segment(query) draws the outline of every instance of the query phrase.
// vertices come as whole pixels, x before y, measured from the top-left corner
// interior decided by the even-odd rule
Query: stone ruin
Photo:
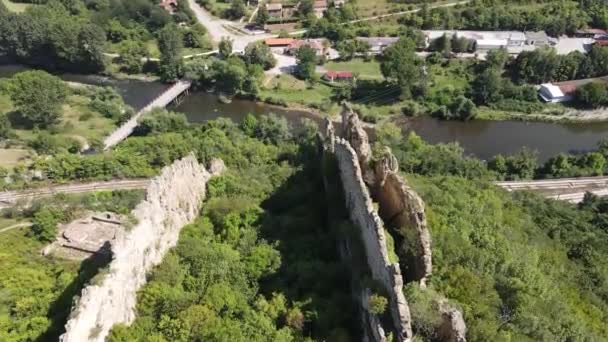
[[[333,156],[336,161],[339,171],[347,209],[351,220],[360,230],[368,266],[375,281],[379,282],[388,291],[389,307],[393,322],[392,331],[386,332],[378,317],[367,310],[370,289],[364,288],[358,296],[366,340],[373,341],[386,341],[386,337],[389,332],[393,333],[397,342],[410,341],[412,337],[411,320],[408,304],[403,294],[403,282],[418,282],[422,288],[426,288],[426,282],[432,271],[432,257],[430,233],[427,226],[424,203],[417,193],[412,189],[398,172],[398,162],[389,149],[383,151],[382,156],[374,158],[368,137],[356,113],[347,106],[342,114],[342,130],[344,139],[337,137],[333,125],[328,119],[325,123],[325,132],[322,138],[324,154]],[[465,342],[466,327],[460,311],[449,306],[446,301],[440,308],[443,321],[440,334],[442,341],[450,341]],[[403,265],[389,261],[384,227],[394,236],[396,251]],[[403,266],[406,274],[400,273]],[[373,203],[377,204],[377,211]]]
[[[96,254],[110,255],[112,251],[107,247],[120,236],[124,233],[124,228],[122,224],[122,219],[119,215],[109,212],[103,213],[89,213],[83,218],[75,220],[59,227],[59,235],[56,241],[43,250],[44,255],[52,253],[58,256],[70,259],[82,260]]]
[[[131,212],[138,222],[126,233],[117,235],[111,245],[112,259],[108,267],[108,271],[97,285],[90,284],[84,289],[78,302],[72,310],[71,316],[66,325],[66,331],[59,339],[63,342],[104,341],[111,328],[118,323],[130,324],[135,318],[136,292],[146,281],[146,274],[155,266],[159,264],[168,250],[176,245],[181,228],[196,218],[206,191],[206,183],[211,177],[220,173],[225,168],[222,162],[215,160],[210,167],[215,173],[208,172],[192,154],[163,169],[160,175],[152,180],[146,191],[146,199]],[[76,239],[83,236],[76,233]]]

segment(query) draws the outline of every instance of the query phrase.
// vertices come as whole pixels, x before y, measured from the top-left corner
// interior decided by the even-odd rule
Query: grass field
[[[16,3],[12,2],[9,0],[1,0],[2,2],[7,8],[10,11],[19,13],[25,11],[28,7],[32,6],[32,4],[22,3]]]
[[[324,65],[326,69],[334,71],[350,71],[358,75],[359,79],[381,79],[382,75],[380,69],[380,64],[374,60],[368,61],[358,58],[348,61],[333,62],[329,62]]]
[[[13,148],[2,148],[0,151],[0,167],[10,168],[13,167],[29,157],[30,151],[25,149]]]
[[[62,116],[61,121],[57,126],[53,128],[53,132],[61,137],[72,138],[84,143],[89,142],[93,139],[101,139],[110,132],[115,126],[114,122],[88,107],[90,100],[84,96],[76,95],[70,95],[62,108]],[[0,94],[0,115],[13,111],[13,107],[8,96]],[[20,140],[29,140],[34,138],[36,134],[35,130],[19,128],[13,129]],[[10,164],[17,156],[5,164]]]
[[[281,99],[289,103],[296,103],[306,105],[323,103],[331,97],[332,93],[332,88],[326,85],[317,82],[313,87],[308,87],[306,82],[300,80],[291,75],[283,74],[278,77],[273,78],[260,92],[260,96],[264,98],[269,96],[276,99]]]

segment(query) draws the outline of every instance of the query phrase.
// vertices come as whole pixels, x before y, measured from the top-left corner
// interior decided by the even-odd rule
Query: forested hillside
[[[129,327],[115,326],[109,341],[182,341],[207,340],[254,341],[350,341],[359,339],[357,314],[351,298],[348,269],[340,262],[335,240],[344,229],[328,225],[332,222],[322,184],[313,126],[307,125],[298,133],[289,132],[287,122],[276,117],[248,118],[238,125],[227,120],[212,121],[200,126],[187,126],[175,113],[159,113],[149,118],[137,137],[131,137],[112,152],[93,156],[60,155],[36,164],[55,181],[130,175],[153,175],[160,168],[193,149],[201,161],[220,156],[229,168],[226,174],[211,181],[200,219],[183,229],[178,246],[167,255],[163,263],[149,275],[149,283],[139,291],[136,322]],[[435,340],[440,318],[430,307],[435,297],[445,297],[463,310],[469,341],[601,341],[608,336],[604,322],[608,316],[608,250],[605,246],[607,202],[590,196],[579,207],[526,194],[510,194],[489,184],[496,174],[479,160],[464,157],[456,147],[429,145],[413,137],[407,139],[380,131],[378,143],[392,146],[406,177],[425,201],[432,240],[434,271],[424,292],[411,283],[405,290],[412,314],[414,332],[418,341]],[[25,281],[17,265],[22,261],[4,252],[7,268],[2,279],[3,289],[13,289],[2,310],[1,335],[7,341],[26,341],[46,333],[58,334],[65,313],[49,309],[75,274],[76,265],[54,266],[34,283]],[[10,242],[31,244],[30,253],[41,247],[36,236],[18,235],[12,230]],[[41,284],[45,284],[45,301],[37,302],[31,296]]]

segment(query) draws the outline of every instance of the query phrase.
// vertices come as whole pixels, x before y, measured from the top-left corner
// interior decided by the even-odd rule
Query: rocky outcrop
[[[136,207],[132,213],[138,222],[132,229],[112,243],[113,259],[110,264],[108,272],[99,285],[90,285],[85,288],[66,325],[66,332],[59,339],[64,342],[104,341],[113,325],[119,323],[131,323],[135,317],[136,291],[146,282],[146,273],[161,262],[164,255],[172,247],[176,245],[181,228],[192,221],[197,217],[201,202],[205,196],[206,183],[212,175],[190,155],[163,169],[161,175],[152,180],[147,189],[146,199]],[[214,169],[222,169],[219,162]]]
[[[373,188],[374,199],[379,203],[379,214],[387,227],[395,235],[397,252],[400,258],[401,264],[404,268],[405,282],[416,281],[424,288],[426,284],[427,277],[431,275],[432,269],[432,261],[431,240],[426,219],[424,203],[418,194],[408,185],[403,177],[398,174],[398,163],[388,148],[381,159],[375,163],[375,176],[376,182]]]
[[[403,282],[400,270],[399,264],[390,262],[386,245],[386,237],[382,221],[376,212],[369,192],[364,182],[363,177],[356,153],[347,141],[335,137],[334,146],[334,153],[338,166],[345,197],[346,206],[351,220],[360,230],[361,238],[365,251],[369,268],[373,279],[380,283],[388,294],[389,304],[388,308],[392,317],[394,330],[397,341],[408,341],[412,336],[409,309],[403,293]]]
[[[394,323],[393,330],[397,341],[408,341],[412,335],[409,308],[402,292],[403,282],[418,282],[422,288],[426,288],[426,282],[432,271],[432,256],[430,232],[427,225],[424,202],[399,173],[398,162],[388,147],[380,156],[373,156],[367,134],[357,116],[349,107],[342,114],[342,130],[344,139],[337,138],[330,122],[326,123],[324,144],[326,151],[332,152],[337,161],[345,196],[346,205],[352,222],[360,228],[368,264],[373,278],[389,290],[389,307]],[[442,341],[465,342],[466,327],[461,312],[445,303],[440,312],[444,322],[439,333]],[[362,318],[368,339],[376,341],[385,341],[384,330],[377,318],[368,312]],[[385,226],[395,240],[396,251],[399,256],[400,264],[390,263],[386,246]],[[358,296],[364,309],[369,296],[368,289],[363,289],[363,294]],[[377,212],[374,207],[372,200],[377,203]],[[404,270],[403,277],[400,270]]]
[[[442,324],[439,331],[439,337],[442,342],[466,342],[466,325],[462,313],[457,309],[451,306],[444,300],[439,303],[439,308],[442,318]]]
[[[432,256],[430,235],[427,225],[423,201],[413,189],[407,185],[406,181],[398,172],[398,162],[391,152],[389,148],[385,148],[381,156],[377,156],[373,161],[368,137],[356,113],[347,106],[343,112],[342,128],[345,138],[351,145],[357,153],[365,180],[371,191],[372,198],[378,203],[378,212],[385,225],[395,237],[397,250],[404,273],[405,282],[416,281],[426,287],[426,280],[432,271]]]
[[[375,210],[369,191],[364,181],[357,153],[346,140],[334,136],[332,127],[330,122],[326,122],[325,141],[324,145],[325,151],[331,154],[336,162],[344,195],[345,204],[351,221],[359,230],[361,240],[367,261],[367,265],[375,282],[382,287],[388,298],[388,310],[392,319],[390,331],[398,342],[410,341],[412,335],[409,308],[403,294],[403,280],[398,263],[392,263],[389,258],[384,227],[382,221]],[[369,326],[364,327],[374,341],[385,341],[384,331],[379,318],[368,310],[369,289],[363,289],[363,294],[358,297],[361,301],[360,306],[363,310],[363,322]]]

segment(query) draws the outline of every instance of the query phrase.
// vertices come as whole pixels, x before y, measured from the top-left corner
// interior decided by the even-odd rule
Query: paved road
[[[523,191],[523,190],[536,192],[544,195],[549,198],[564,200],[575,203],[580,202],[586,192],[591,192],[600,196],[604,196],[608,195],[608,177],[583,177],[579,178],[568,178],[530,181],[520,181],[496,182],[495,184],[509,191]]]
[[[237,33],[239,31],[227,29],[227,27],[235,27],[233,22],[217,18],[213,16],[203,8],[196,3],[195,0],[188,0],[189,6],[193,11],[197,19],[202,25],[206,27],[210,36],[215,43],[219,42],[223,37],[227,37],[233,40],[233,50],[242,52],[249,43],[276,36],[270,34],[252,35]]]
[[[28,201],[34,199],[51,196],[62,193],[69,194],[83,193],[97,191],[144,189],[150,184],[150,179],[129,179],[127,180],[117,180],[101,182],[79,183],[52,186],[41,188],[31,189],[16,191],[10,191],[0,192],[0,208],[5,208],[11,206],[18,201]]]

